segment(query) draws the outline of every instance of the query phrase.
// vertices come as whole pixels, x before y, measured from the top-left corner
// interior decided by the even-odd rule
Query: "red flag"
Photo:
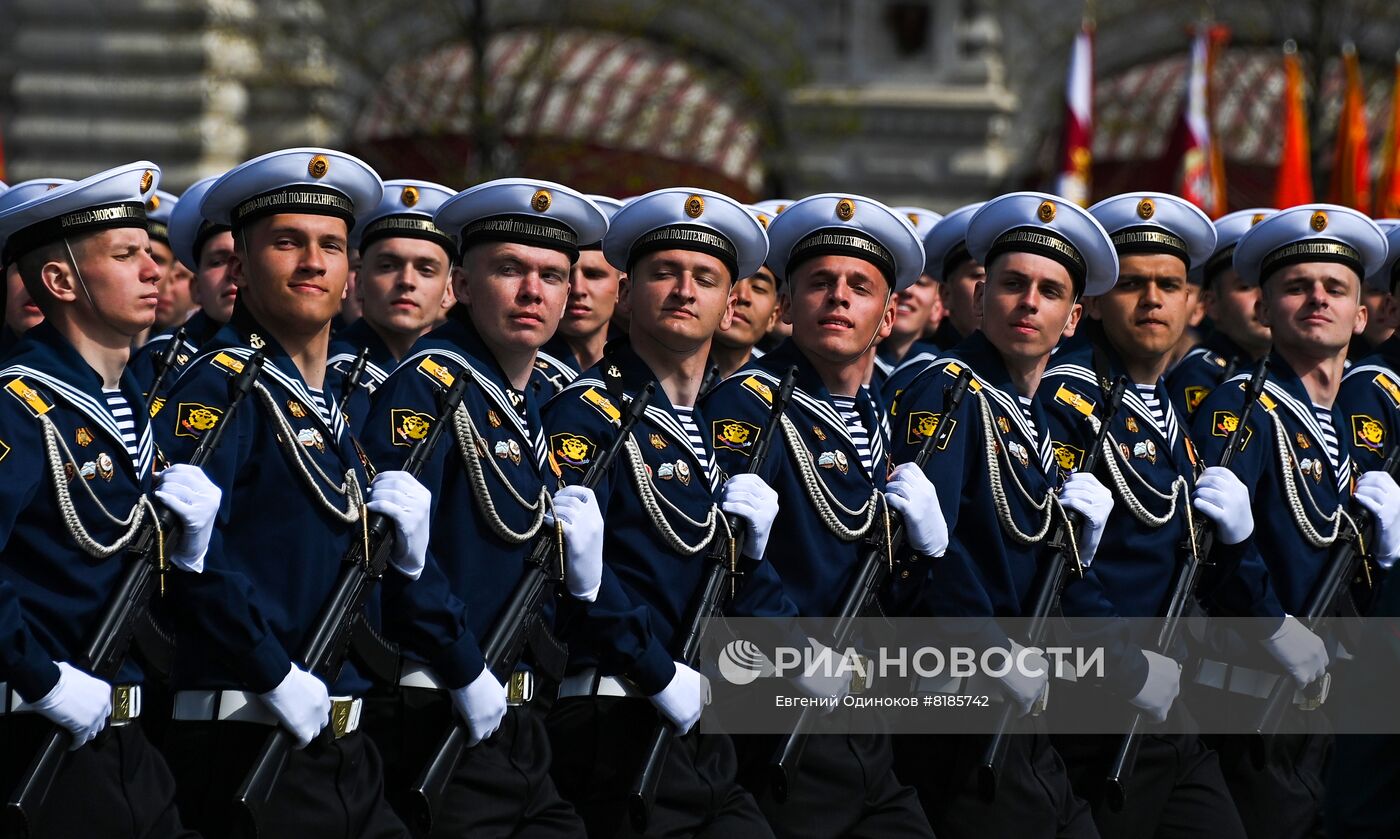
[[[1391,112],[1391,117],[1382,154],[1383,169],[1376,188],[1375,218],[1393,218],[1400,217],[1400,53],[1397,52]]]
[[[1229,28],[1219,25],[1204,24],[1197,28],[1192,45],[1186,95],[1180,127],[1182,146],[1176,186],[1178,194],[1200,207],[1210,218],[1219,218],[1226,210],[1223,157],[1213,131],[1211,83],[1215,57],[1228,38]]]
[[[1091,173],[1093,130],[1093,41],[1094,25],[1092,19],[1086,17],[1073,44],[1066,86],[1066,110],[1062,140],[1061,163],[1054,190],[1058,194],[1083,206],[1088,206],[1091,201]]]
[[[1345,73],[1345,98],[1335,140],[1335,153],[1328,199],[1333,203],[1353,208],[1365,213],[1371,209],[1369,148],[1365,110],[1365,100],[1360,73],[1359,61],[1353,44],[1348,43],[1343,46],[1343,61]]]
[[[1290,40],[1284,46],[1285,87],[1283,97],[1284,101],[1283,142],[1276,181],[1273,205],[1281,209],[1313,202],[1313,194],[1308,132],[1302,73],[1294,42]]]

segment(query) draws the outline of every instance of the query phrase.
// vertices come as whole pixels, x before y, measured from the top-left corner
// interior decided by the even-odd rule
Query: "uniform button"
[[[910,575],[909,570],[905,569],[901,571],[900,576],[901,579],[907,579]]]

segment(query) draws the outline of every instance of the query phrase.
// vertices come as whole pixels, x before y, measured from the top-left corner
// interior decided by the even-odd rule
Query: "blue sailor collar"
[[[1266,395],[1273,398],[1274,405],[1260,404],[1272,413],[1282,410],[1294,418],[1321,447],[1325,439],[1322,428],[1313,412],[1314,403],[1300,378],[1284,358],[1276,351],[1271,351],[1268,372],[1264,385]],[[1339,444],[1339,466],[1334,470],[1329,458],[1322,459],[1329,471],[1334,473],[1340,490],[1349,480],[1351,472],[1351,459],[1344,442]],[[1242,387],[1250,379],[1251,371],[1246,371],[1232,378],[1230,382]],[[1334,416],[1334,424],[1339,434],[1343,424],[1336,421],[1336,406],[1329,410]]]
[[[201,350],[205,355],[223,349],[246,360],[255,351],[262,351],[265,361],[261,375],[274,381],[309,408],[308,415],[339,443],[346,428],[344,417],[333,393],[324,389],[321,395],[333,419],[329,427],[316,409],[310,388],[299,369],[279,342],[252,316],[240,298],[236,303],[230,322]]]
[[[382,338],[365,318],[361,317],[338,333],[331,341],[330,355],[327,361],[328,366],[339,363],[353,364],[361,348],[367,349],[365,372],[377,387],[399,363]]]
[[[0,371],[0,386],[6,386],[17,377],[40,386],[78,410],[111,438],[123,456],[115,458],[140,478],[149,472],[153,461],[154,445],[140,387],[130,370],[124,370],[118,385],[131,408],[138,438],[138,455],[136,464],[127,456],[120,430],[107,405],[102,378],[55,327],[47,320],[28,330],[6,358]]]
[[[798,370],[792,402],[825,423],[855,452],[856,446],[836,405],[834,398],[807,357],[789,337],[761,358],[752,359],[734,375],[741,376],[750,371],[759,371],[767,375],[774,387],[794,364]],[[879,467],[884,460],[889,431],[885,414],[878,409],[868,389],[862,385],[854,398],[856,407],[870,437],[872,465],[880,480],[884,477]],[[873,481],[877,475],[867,474]]]
[[[1053,456],[1050,444],[1048,417],[1039,399],[1032,399],[1029,408],[1035,427],[1033,431],[1025,418],[1020,396],[999,351],[987,338],[981,330],[976,330],[941,358],[940,361],[961,362],[972,371],[975,379],[982,387],[978,392],[994,400],[1020,434],[1031,443],[1038,454],[1046,475],[1052,475]]]
[[[1126,367],[1116,349],[1100,334],[1067,352],[1055,355],[1046,371],[1046,375],[1058,375],[1082,381],[1095,392],[1101,393],[1120,377],[1126,375]],[[1148,430],[1171,448],[1181,438],[1181,429],[1163,377],[1158,377],[1154,390],[1166,421],[1166,429],[1158,429],[1156,421],[1134,384],[1124,390],[1122,410],[1132,411]],[[1100,371],[1095,366],[1095,351],[1099,354],[1105,369]],[[1054,400],[1058,394],[1048,390],[1043,392],[1046,400]],[[1106,384],[1100,376],[1101,372],[1109,377]],[[1095,405],[1102,400],[1095,398]]]

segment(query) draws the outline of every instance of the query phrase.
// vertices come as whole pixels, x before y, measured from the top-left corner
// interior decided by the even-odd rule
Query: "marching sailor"
[[[922,337],[933,310],[940,305],[940,289],[935,276],[929,273],[925,264],[917,281],[895,295],[895,322],[889,334],[877,344],[872,377],[867,384],[873,394],[879,397],[888,378],[901,363],[912,356],[922,353],[937,353],[937,346]],[[906,217],[913,227],[921,245],[938,221],[942,218],[941,214],[920,207],[899,207],[894,210]]]
[[[570,271],[568,301],[555,335],[536,354],[536,380],[542,384],[541,401],[546,401],[574,379],[579,372],[592,366],[601,359],[606,343],[617,335],[611,323],[618,301],[618,287],[623,273],[608,263],[603,254],[601,241],[580,245],[579,254]],[[600,194],[588,197],[610,220],[623,205],[621,201]]]

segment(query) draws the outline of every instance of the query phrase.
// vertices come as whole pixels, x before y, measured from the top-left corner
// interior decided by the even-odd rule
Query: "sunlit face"
[[[777,283],[772,271],[765,266],[753,275],[740,281],[735,287],[733,316],[729,326],[716,332],[715,340],[720,344],[730,348],[749,349],[765,336],[778,316],[778,302]]]
[[[339,310],[346,286],[348,271],[347,225],[342,219],[323,215],[299,214],[277,214],[252,222],[242,233],[242,246],[234,255],[230,270],[247,306],[257,321],[275,332],[285,330],[295,334],[314,333],[326,328]]]
[[[1111,345],[1127,358],[1155,361],[1172,352],[1188,325],[1193,306],[1185,263],[1179,257],[1163,254],[1133,254],[1120,257],[1119,278],[1113,289],[1103,295],[1085,300],[1090,317],[1099,320]]]
[[[1360,301],[1361,279],[1351,268],[1335,263],[1301,263],[1276,270],[1264,283],[1258,311],[1261,322],[1271,328],[1274,345],[1285,351],[1291,350],[1312,356],[1333,354],[1345,350],[1353,335],[1361,333],[1366,326],[1367,314]]]
[[[1073,284],[1067,269],[1055,260],[1035,254],[1012,252],[998,256],[987,271],[985,280],[978,289],[975,306],[980,316],[980,328],[995,347],[1006,357],[1033,363],[1048,356],[1063,336],[1073,335],[1082,310],[1081,305],[1075,301]]]
[[[102,324],[122,335],[134,337],[154,324],[158,294],[157,285],[161,272],[151,255],[147,231],[139,228],[120,228],[91,234],[69,243],[78,268],[80,284],[75,283],[65,300],[76,304],[84,320]]]
[[[807,354],[832,363],[848,363],[860,356],[877,341],[889,335],[894,323],[894,303],[888,280],[874,265],[865,260],[850,256],[826,255],[806,260],[789,272],[783,318],[793,326],[793,341]]]
[[[1203,293],[1206,314],[1217,328],[1239,346],[1259,355],[1272,341],[1270,328],[1260,321],[1258,314],[1260,295],[1260,285],[1244,280],[1231,266],[1215,276]]]
[[[43,313],[35,303],[25,288],[17,265],[11,264],[6,271],[5,325],[16,335],[20,335],[44,320]]]
[[[209,316],[220,323],[226,323],[230,319],[237,298],[238,290],[229,269],[234,253],[234,241],[231,231],[222,231],[210,237],[202,244],[199,255],[198,270],[192,282],[192,297]]]
[[[594,335],[606,328],[617,306],[622,275],[607,262],[601,250],[590,249],[581,251],[578,261],[573,265],[570,275],[568,300],[559,328],[559,333],[569,338],[582,339]]]
[[[417,338],[430,329],[454,300],[451,290],[449,256],[442,246],[423,239],[398,237],[375,240],[364,252],[357,276],[356,293],[360,296],[364,318],[376,329]]]
[[[980,264],[970,258],[956,265],[944,279],[943,287],[941,291],[943,304],[947,317],[958,334],[966,336],[980,328],[980,318],[975,301],[978,289],[986,278],[986,272]]]
[[[719,259],[709,254],[677,249],[661,251],[641,257],[622,281],[620,308],[629,322],[629,335],[648,339],[669,350],[679,353],[693,352],[709,343],[716,330],[727,327],[731,320],[733,299],[731,272]]]
[[[939,299],[938,281],[926,274],[920,277],[918,281],[908,288],[895,294],[895,320],[891,335],[896,338],[917,338],[922,334]]]
[[[467,306],[471,319],[483,341],[498,354],[532,353],[549,340],[558,327],[569,291],[570,257],[557,250],[520,244],[498,242],[475,245],[466,252],[457,286],[457,298]]]

